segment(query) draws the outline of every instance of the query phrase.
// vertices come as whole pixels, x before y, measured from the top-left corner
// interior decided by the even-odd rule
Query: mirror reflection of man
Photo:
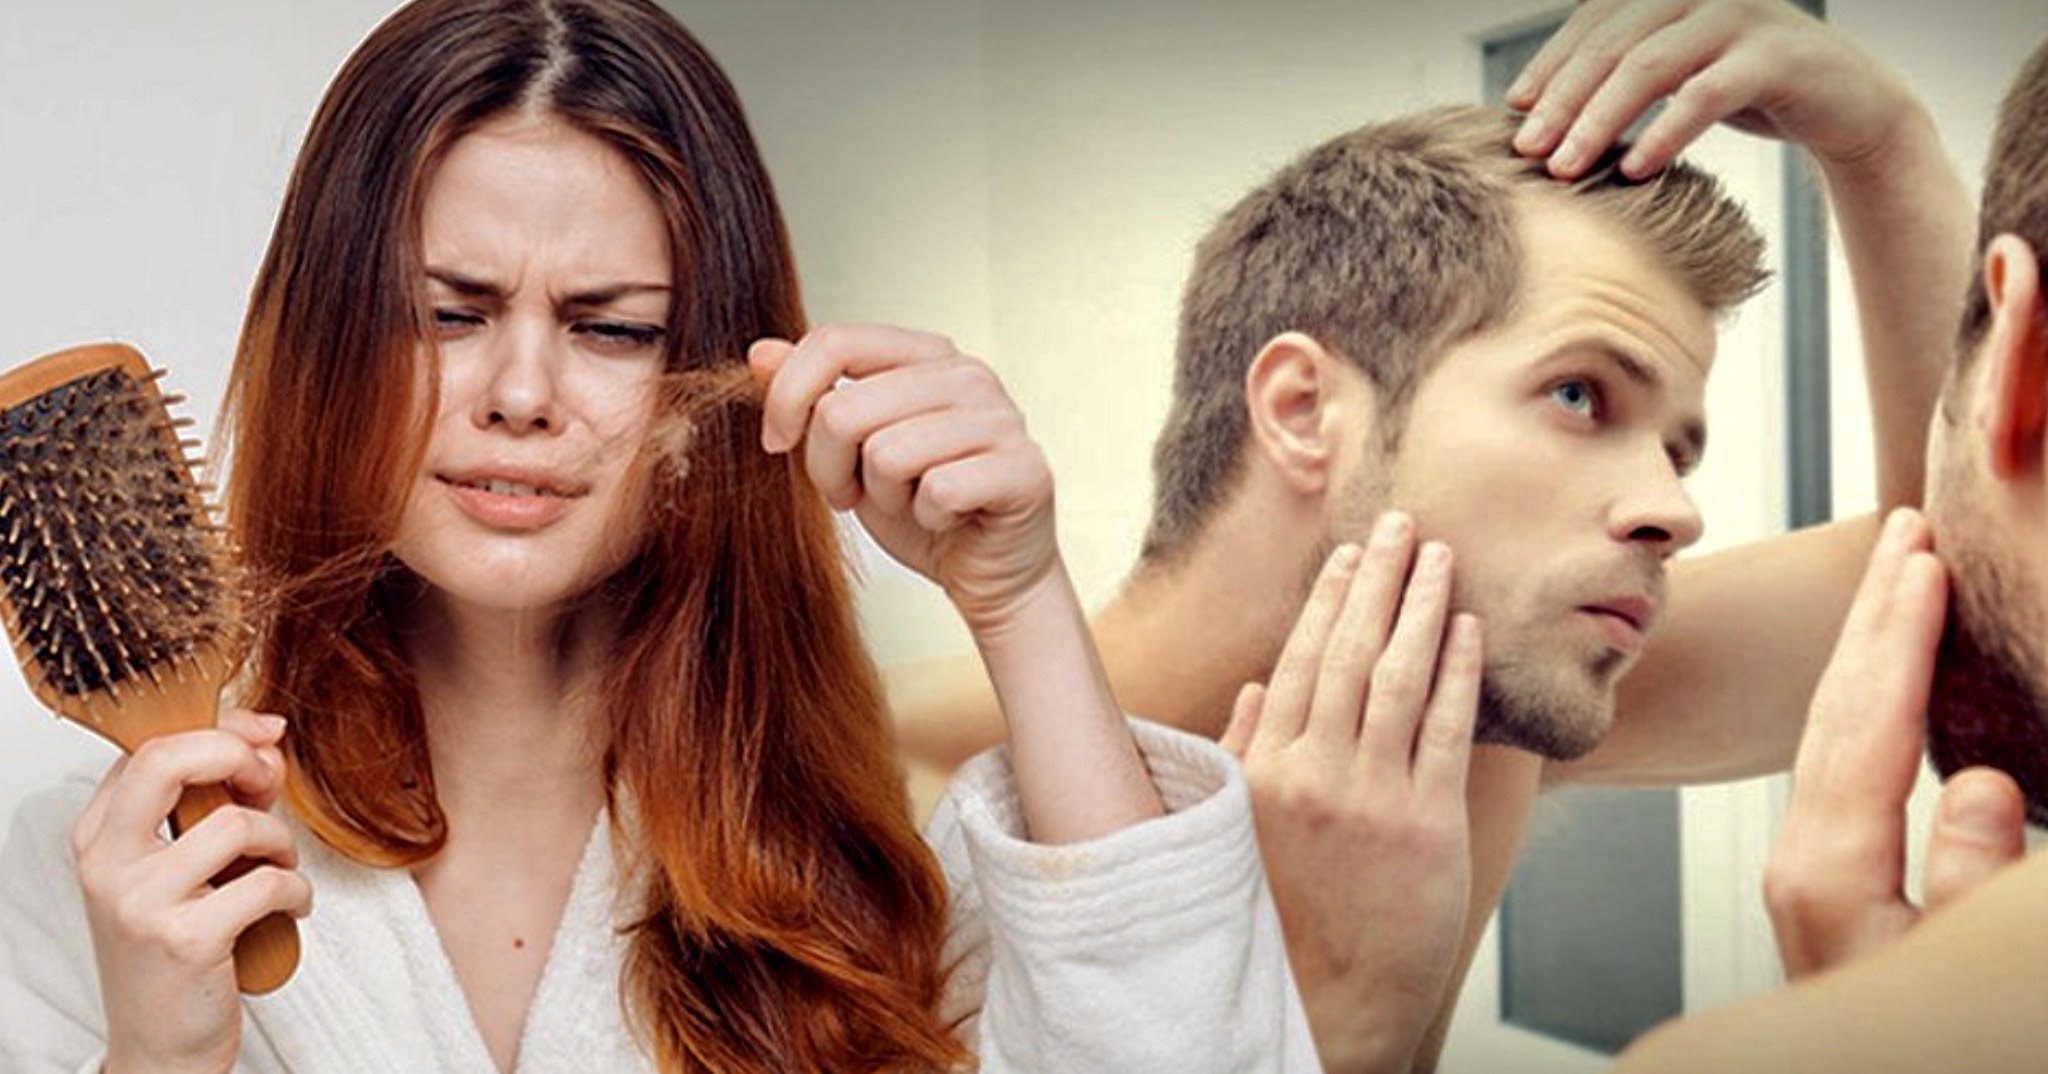
[[[2048,249],[2048,40],[2028,60],[2001,108],[1983,187],[1978,259],[1929,447],[1927,520],[1903,511],[1887,525],[1816,695],[1794,773],[1794,796],[1767,879],[1768,901],[1791,986],[1773,994],[1660,1028],[1629,1051],[1623,1068],[1663,1074],[1730,1070],[2011,1072],[2041,1070],[2048,1047],[2041,968],[2048,959],[2048,854],[2024,855],[2023,820],[2048,821],[2048,507],[2048,306],[2042,286],[2042,252]],[[1923,910],[1904,895],[1904,805],[1918,769],[1923,740],[1946,781],[1924,858]]]
[[[1328,550],[1349,541],[1405,569],[1425,541],[1454,554],[1455,607],[1484,619],[1486,686],[1469,780],[1470,897],[1456,921],[1408,922],[1414,933],[1454,932],[1455,965],[1385,1018],[1384,981],[1360,958],[1381,906],[1434,865],[1359,863],[1360,836],[1443,810],[1423,798],[1346,810],[1348,783],[1291,779],[1287,752],[1248,757],[1264,847],[1319,1046],[1332,1069],[1432,1066],[1463,971],[1504,887],[1540,784],[1557,781],[1664,783],[1728,779],[1780,770],[1790,762],[1806,707],[1879,526],[1864,517],[1670,565],[1702,527],[1681,480],[1703,447],[1701,398],[1714,347],[1714,318],[1758,284],[1761,241],[1709,179],[1671,161],[1718,121],[1803,144],[1819,163],[1856,283],[1876,427],[1879,498],[1886,507],[1917,501],[1926,424],[1957,306],[1899,298],[1960,293],[1968,265],[1969,203],[1927,114],[1898,81],[1825,26],[1783,5],[1731,0],[1584,5],[1509,91],[1525,122],[1475,108],[1440,111],[1374,125],[1317,147],[1238,203],[1202,243],[1184,298],[1172,410],[1156,451],[1154,520],[1130,582],[1092,621],[1109,673],[1127,711],[1217,735],[1249,682],[1269,679]],[[1001,720],[970,661],[902,667],[890,680],[903,743],[914,760],[943,769],[997,738]],[[1413,531],[1376,546],[1367,533],[1386,508],[1402,509]],[[1670,102],[1631,148],[1614,141],[1659,97]],[[1399,586],[1375,619],[1383,638]]]

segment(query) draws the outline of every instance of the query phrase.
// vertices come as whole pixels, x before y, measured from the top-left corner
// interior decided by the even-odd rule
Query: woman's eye
[[[1551,397],[1570,412],[1597,418],[1599,409],[1599,395],[1596,387],[1587,380],[1573,379],[1558,383],[1550,389]]]
[[[436,309],[433,312],[435,327],[443,333],[479,325],[484,322],[480,316],[456,310]]]
[[[658,343],[666,333],[662,328],[650,325],[618,322],[585,322],[574,327],[572,331],[608,349],[617,350],[633,350],[652,346]]]

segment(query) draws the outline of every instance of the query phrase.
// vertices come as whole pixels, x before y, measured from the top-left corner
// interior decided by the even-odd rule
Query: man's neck
[[[1298,615],[1314,568],[1312,544],[1271,530],[1258,534],[1243,532],[1222,518],[1180,555],[1165,562],[1141,563],[1123,589],[1093,616],[1092,626],[1116,695],[1128,712],[1212,737],[1222,734],[1237,693],[1247,681],[1265,681]]]

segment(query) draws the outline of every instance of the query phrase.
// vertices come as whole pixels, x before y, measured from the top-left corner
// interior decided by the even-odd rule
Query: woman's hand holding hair
[[[310,913],[312,889],[296,869],[296,852],[285,822],[267,812],[284,787],[284,764],[278,745],[284,730],[283,718],[223,707],[216,728],[162,736],[113,764],[74,824],[70,838],[94,946],[107,1024],[106,1074],[231,1071],[240,1053],[241,1013],[233,959],[233,942],[242,931],[271,912]],[[225,783],[233,800],[169,843],[158,833],[187,787]],[[269,861],[216,890],[208,881],[244,857]]]
[[[1051,475],[1044,456],[993,371],[942,336],[877,325],[827,325],[797,341],[761,340],[748,353],[755,372],[769,382],[764,414],[763,449],[798,452],[805,473],[834,508],[853,511],[886,552],[943,587],[975,637],[1008,723],[1012,758],[1031,836],[1039,842],[1072,842],[1099,836],[1161,811],[1159,799],[1114,700],[1056,543]]]

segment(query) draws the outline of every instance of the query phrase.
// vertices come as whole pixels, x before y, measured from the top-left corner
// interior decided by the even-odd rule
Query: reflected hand
[[[1900,509],[1888,519],[1812,703],[1795,765],[1792,802],[1765,878],[1765,896],[1787,977],[1796,979],[1868,954],[1904,934],[1923,914],[1904,894],[1905,806],[1919,768],[1925,731],[1925,709],[1944,617],[1947,583],[1925,522],[1916,512]],[[1943,791],[1924,872],[1927,912],[1936,912],[2023,854],[2023,804],[2019,788],[2007,775],[1988,768],[1973,768],[1952,776]]]
[[[792,450],[801,442],[805,472],[834,509],[852,510],[880,545],[897,560],[940,585],[976,632],[1003,624],[1057,566],[1051,475],[1042,452],[1026,433],[1022,416],[986,363],[961,353],[943,336],[878,325],[835,324],[817,328],[795,344],[770,338],[756,342],[748,355],[757,375],[769,379],[762,444],[770,451]]]
[[[1471,871],[1465,793],[1482,667],[1480,623],[1471,615],[1450,616],[1451,555],[1440,543],[1415,550],[1412,521],[1394,513],[1382,518],[1366,548],[1339,548],[1317,581],[1267,687],[1248,685],[1241,693],[1222,744],[1244,760],[1262,849],[1296,977],[1323,1061],[1330,1070],[1407,1070],[1444,997],[1466,924]]]
[[[1902,82],[1831,28],[1780,0],[1587,0],[1530,61],[1507,95],[1507,104],[1530,114],[1515,138],[1515,149],[1529,157],[1547,157],[1551,174],[1566,179],[1580,177],[1657,99],[1670,97],[1664,112],[1649,124],[1621,164],[1632,179],[1653,175],[1716,122],[1803,145],[1825,164],[1879,162],[1916,105]]]

